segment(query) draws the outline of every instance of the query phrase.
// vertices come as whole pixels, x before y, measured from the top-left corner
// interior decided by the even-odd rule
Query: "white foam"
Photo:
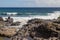
[[[16,15],[18,13],[14,12],[10,12],[12,13],[7,12],[7,15]]]
[[[60,11],[56,11],[54,12],[51,14],[52,13],[48,13],[48,19],[50,16],[50,19],[57,19],[60,15]]]
[[[44,19],[57,19],[58,16],[60,16],[60,11],[56,11],[52,13],[48,13],[48,15],[46,16],[42,16],[38,15],[25,17],[11,17],[14,19],[14,23],[16,21],[24,22],[22,21],[27,21],[31,19],[37,18]],[[3,17],[5,21],[5,18],[7,18],[7,17]]]
[[[19,17],[16,18],[22,19],[29,19],[36,18],[47,19],[56,19],[59,15],[60,17],[60,11],[56,11],[52,13],[48,13],[48,15],[46,16],[37,15],[31,16],[31,15],[28,17]],[[17,13],[16,12],[8,13],[7,11],[7,15],[16,15]],[[17,17],[12,17],[15,19],[17,19],[15,18]],[[27,14],[31,14],[33,13],[29,13]]]
[[[60,15],[60,11],[56,11],[52,13],[48,13],[48,15],[46,16],[41,16],[39,15],[35,16],[31,16],[34,18],[46,19],[57,19]]]
[[[54,11],[56,12],[50,13],[49,12],[47,16],[39,16],[39,15],[26,17],[10,17],[14,19],[14,22],[18,21],[21,22],[20,28],[21,26],[22,28],[22,25],[26,24],[28,20],[36,18],[43,19],[57,19],[58,16],[60,16],[60,12],[58,11]],[[6,18],[8,17],[3,17],[4,21],[5,19]]]

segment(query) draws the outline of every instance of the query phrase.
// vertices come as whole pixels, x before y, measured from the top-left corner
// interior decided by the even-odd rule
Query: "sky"
[[[60,7],[60,0],[0,0],[0,7]]]

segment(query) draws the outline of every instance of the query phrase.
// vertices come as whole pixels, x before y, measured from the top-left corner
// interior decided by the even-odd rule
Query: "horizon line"
[[[1,8],[60,8],[60,7],[0,7]]]

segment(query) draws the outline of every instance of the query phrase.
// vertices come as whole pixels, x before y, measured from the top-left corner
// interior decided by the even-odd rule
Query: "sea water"
[[[49,19],[53,19],[58,17],[59,15],[60,17],[60,8],[0,8],[0,17],[12,16],[13,17],[19,17],[26,18],[24,17],[31,18],[38,18]]]

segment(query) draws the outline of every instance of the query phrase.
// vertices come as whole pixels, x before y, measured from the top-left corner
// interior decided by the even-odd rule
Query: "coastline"
[[[47,23],[50,23],[51,21],[57,20],[59,13],[58,14],[57,13],[56,14],[48,14],[47,16],[38,16],[38,15],[37,16],[29,16],[29,17],[13,17],[11,16],[11,18],[13,18],[13,22],[20,22],[20,25],[19,26],[13,26],[16,28],[20,31],[22,29],[21,33],[22,32],[23,36],[25,36],[25,34],[23,34],[27,30],[24,31],[25,27],[24,25],[29,25],[29,26],[32,27],[32,26],[30,26],[30,24],[32,25],[35,25],[34,23],[30,23],[30,24],[28,23],[29,20],[33,20],[33,22],[36,20],[33,20],[33,19],[37,19],[39,21],[40,20],[40,21],[43,21],[44,20],[44,22],[47,21]],[[8,17],[2,17],[3,18],[3,20],[6,20],[6,18],[8,18]],[[21,34],[18,32],[16,36],[18,37],[18,34]],[[12,28],[14,28],[12,26],[8,26]],[[13,37],[16,37],[14,36],[12,37],[12,39],[15,39]],[[52,25],[52,23],[50,25]],[[50,20],[52,20],[50,21]],[[27,29],[28,30],[28,28]],[[44,24],[44,23],[43,24]],[[40,24],[39,24],[40,25]],[[58,24],[57,24],[58,25]],[[31,29],[30,29],[31,30]],[[26,35],[27,35],[27,34]],[[20,37],[21,37],[21,36]]]
[[[12,39],[14,39],[14,37],[16,37],[17,36],[16,40],[18,37],[22,37],[22,36],[24,37],[26,36],[29,35],[30,38],[30,33],[29,33],[29,30],[30,30],[30,32],[34,32],[32,31],[35,26],[37,29],[39,26],[44,25],[42,27],[45,27],[48,28],[48,30],[50,30],[49,26],[52,25],[53,26],[53,29],[55,26],[54,25],[57,25],[59,28],[58,23],[57,24],[53,23],[53,19],[50,19],[50,18],[44,19],[43,18],[42,19],[39,17],[39,18],[36,18],[36,17],[10,17],[13,18],[13,22],[21,22],[18,28],[19,28],[19,31],[17,32],[17,35],[14,36],[12,36]],[[5,20],[5,18],[7,18],[7,17],[3,17],[4,20]],[[48,25],[47,27],[45,26],[46,24]],[[31,34],[31,37],[32,35],[35,36],[35,35]],[[58,19],[55,19],[55,20],[58,20]],[[11,28],[14,28],[10,26]],[[21,36],[20,34],[22,34]],[[54,24],[54,25],[51,24]],[[6,27],[9,28],[9,27]],[[51,29],[51,30],[54,31]],[[50,34],[47,34],[50,35]],[[57,21],[56,21],[57,22]],[[16,26],[15,26],[16,27]],[[48,31],[49,32],[49,31]],[[20,35],[20,36],[19,36]],[[36,35],[37,36],[37,35]],[[19,38],[20,39],[20,38]]]
[[[0,19],[0,34],[1,34],[3,40],[4,39],[4,40],[20,40],[21,39],[21,40],[60,40],[59,38],[60,36],[59,35],[60,35],[59,31],[60,32],[60,17],[59,16],[60,16],[60,8],[8,8],[7,6],[6,8],[0,8],[0,17],[2,17],[4,21],[3,22],[1,22],[2,20]],[[13,19],[12,24],[9,22],[10,21],[10,18],[8,18],[10,16]],[[5,21],[7,17],[7,21]],[[59,17],[59,18],[58,17]],[[9,20],[8,19],[9,19]],[[8,24],[8,25],[7,25]],[[6,25],[7,25],[7,26]]]

